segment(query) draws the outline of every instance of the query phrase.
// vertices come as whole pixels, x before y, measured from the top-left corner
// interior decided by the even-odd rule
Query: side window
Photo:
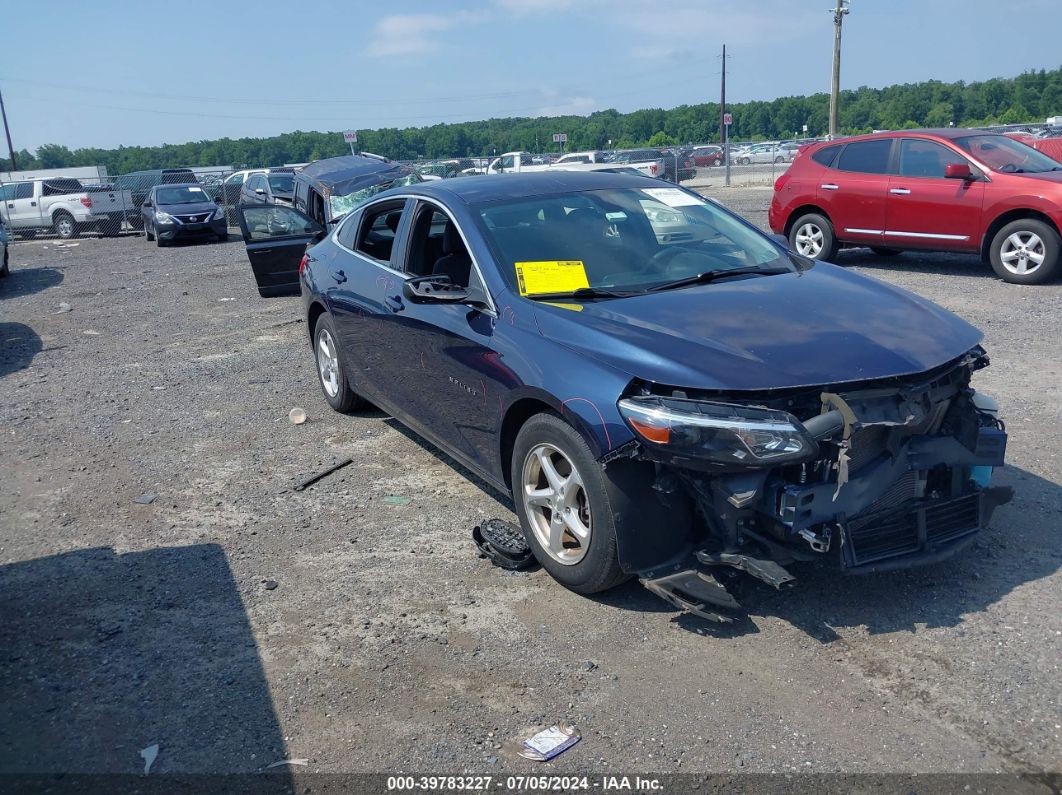
[[[308,205],[306,210],[307,214],[319,223],[323,225],[328,221],[325,216],[324,203],[323,198],[314,190],[310,190],[308,197]]]
[[[15,186],[11,183],[6,185],[0,185],[0,200],[5,201],[13,200]]]
[[[832,167],[841,146],[829,146],[816,151],[811,156],[813,161],[826,167]]]
[[[32,198],[33,194],[33,183],[19,183],[14,186],[15,189],[14,194],[14,199],[25,199]]]
[[[512,169],[514,166],[514,156],[504,156],[501,160],[500,167],[504,169]]]
[[[360,213],[354,211],[341,221],[340,227],[336,234],[336,241],[341,245],[349,249],[353,249],[355,245],[357,233],[360,225]]]
[[[381,207],[373,207],[365,212],[357,239],[355,250],[364,255],[385,264],[390,263],[393,248],[402,213],[403,204],[386,204]]]
[[[309,235],[321,231],[322,227],[288,207],[273,205],[253,205],[242,208],[244,221],[251,241],[258,241],[279,238]]]
[[[229,185],[242,186],[245,180],[245,175],[242,173],[236,173],[229,177],[225,182]]]
[[[920,139],[902,139],[900,143],[900,155],[899,174],[910,177],[935,178],[944,178],[946,165],[955,163],[964,164],[969,161],[945,147],[934,142]]]
[[[871,174],[887,174],[889,169],[889,161],[892,139],[886,139],[875,140],[858,142],[847,144],[841,153],[836,166],[838,170]]]

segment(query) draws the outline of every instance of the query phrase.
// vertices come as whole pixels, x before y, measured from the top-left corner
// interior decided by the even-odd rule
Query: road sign
[[[344,141],[348,143],[357,143],[357,134],[355,130],[348,130],[343,132]]]
[[[723,121],[724,125],[731,125],[733,121],[732,113],[723,113]]]
[[[803,132],[806,133],[808,132],[808,125],[806,124],[805,123],[802,127]]]
[[[555,133],[552,137],[554,143],[566,143],[568,139],[567,133]]]

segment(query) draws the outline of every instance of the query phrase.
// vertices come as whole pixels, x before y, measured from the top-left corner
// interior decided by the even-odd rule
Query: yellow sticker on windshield
[[[583,261],[534,261],[534,262],[514,262],[520,296],[540,295],[572,292],[577,289],[589,286]]]
[[[584,307],[580,304],[567,303],[551,302],[544,302],[551,306],[566,309],[572,311],[582,311]]]

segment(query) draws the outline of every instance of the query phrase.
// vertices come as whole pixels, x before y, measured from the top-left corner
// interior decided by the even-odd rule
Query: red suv
[[[816,144],[803,148],[786,173],[777,180],[768,220],[773,231],[787,236],[793,248],[805,256],[832,261],[842,246],[867,246],[878,255],[891,256],[902,250],[933,250],[977,253],[1007,282],[1038,285],[1059,275],[1062,220],[1062,163],[1008,136],[967,130],[944,130],[888,132]]]

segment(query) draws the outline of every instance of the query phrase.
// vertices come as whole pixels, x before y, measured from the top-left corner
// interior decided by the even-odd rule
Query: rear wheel
[[[333,409],[344,414],[356,409],[362,405],[363,401],[350,387],[343,368],[339,351],[336,341],[337,337],[330,317],[323,313],[318,319],[314,332],[314,352],[317,365],[318,379],[326,400]]]
[[[63,239],[69,239],[77,236],[78,232],[77,224],[69,213],[60,210],[53,218],[53,227],[56,234]]]
[[[526,539],[539,563],[562,585],[578,593],[594,593],[614,587],[628,578],[618,562],[617,525],[628,514],[624,491],[613,482],[608,471],[596,461],[585,441],[569,424],[553,414],[539,414],[528,420],[517,434],[510,466],[515,507]]]
[[[900,250],[886,247],[870,247],[870,249],[875,255],[883,257],[891,257],[896,256],[902,253]]]
[[[3,253],[2,264],[0,264],[0,278],[8,276],[10,272],[9,263],[9,252],[5,245]]]
[[[715,158],[711,163],[712,166],[716,166],[717,167],[723,165],[724,161],[720,158]]]
[[[782,156],[776,156],[775,161],[773,161],[777,164],[780,164],[785,162],[785,158]]]
[[[793,249],[803,256],[828,261],[834,260],[839,250],[839,244],[835,237],[832,225],[828,219],[818,213],[809,213],[797,219],[790,228],[789,239]]]
[[[997,274],[1006,281],[1018,284],[1042,284],[1057,276],[1060,264],[1060,249],[1062,245],[1058,232],[1044,222],[1034,219],[1019,219],[1004,226],[993,239],[989,253],[991,265]]]
[[[743,157],[739,161],[741,165],[749,165],[751,164],[751,160],[747,157]]]

